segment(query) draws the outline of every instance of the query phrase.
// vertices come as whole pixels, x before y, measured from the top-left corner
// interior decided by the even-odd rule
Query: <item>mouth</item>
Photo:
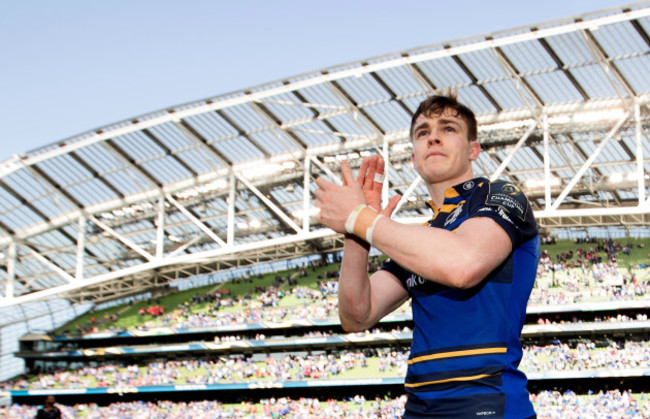
[[[426,156],[426,158],[433,157],[444,157],[444,154],[440,152],[436,151],[435,151],[428,153]]]

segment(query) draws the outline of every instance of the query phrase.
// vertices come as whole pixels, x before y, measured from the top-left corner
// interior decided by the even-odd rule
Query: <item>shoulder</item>
[[[483,179],[473,191],[470,217],[483,217],[490,218],[500,226],[510,237],[514,248],[533,237],[537,234],[537,226],[530,203],[522,190],[512,182],[501,180],[490,181]]]
[[[514,216],[522,221],[526,219],[530,210],[530,206],[527,198],[518,186],[510,182],[502,180],[496,180],[487,183],[486,187],[482,188],[485,199],[485,205],[491,206],[502,209],[510,215]]]

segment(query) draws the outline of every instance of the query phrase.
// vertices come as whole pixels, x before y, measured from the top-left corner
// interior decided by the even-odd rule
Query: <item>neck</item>
[[[438,183],[427,184],[427,188],[432,202],[436,208],[440,208],[444,202],[445,192],[449,188],[470,180],[474,178],[473,174],[471,171],[464,176],[460,177],[450,180]]]

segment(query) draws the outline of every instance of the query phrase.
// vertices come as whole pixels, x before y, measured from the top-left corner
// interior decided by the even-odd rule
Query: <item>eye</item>
[[[444,132],[456,132],[456,128],[452,126],[446,126],[444,130],[446,131]]]
[[[428,133],[428,131],[423,129],[423,130],[418,131],[416,134],[416,138],[419,138],[427,135]]]

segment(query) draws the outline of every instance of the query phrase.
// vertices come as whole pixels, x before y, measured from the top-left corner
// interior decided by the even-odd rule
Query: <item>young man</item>
[[[408,396],[405,417],[436,417],[527,418],[535,416],[526,386],[526,376],[517,369],[522,355],[520,337],[528,298],[534,283],[539,255],[539,240],[536,223],[527,199],[514,184],[473,177],[472,163],[480,153],[475,116],[471,110],[449,96],[433,96],[422,102],[412,118],[410,134],[413,145],[412,162],[428,188],[433,217],[425,226],[405,225],[389,219],[400,197],[394,197],[383,210],[380,204],[385,162],[374,156],[364,161],[355,182],[348,163],[342,163],[343,186],[338,186],[319,177],[315,193],[322,223],[340,233],[347,233],[339,283],[339,313],[342,325],[348,331],[366,330],[411,297],[415,328],[405,385]],[[370,243],[391,258],[384,268],[369,277],[367,271]]]
[[[37,412],[36,419],[59,419],[62,417],[60,409],[55,405],[55,397],[50,395],[45,398],[44,404]]]

